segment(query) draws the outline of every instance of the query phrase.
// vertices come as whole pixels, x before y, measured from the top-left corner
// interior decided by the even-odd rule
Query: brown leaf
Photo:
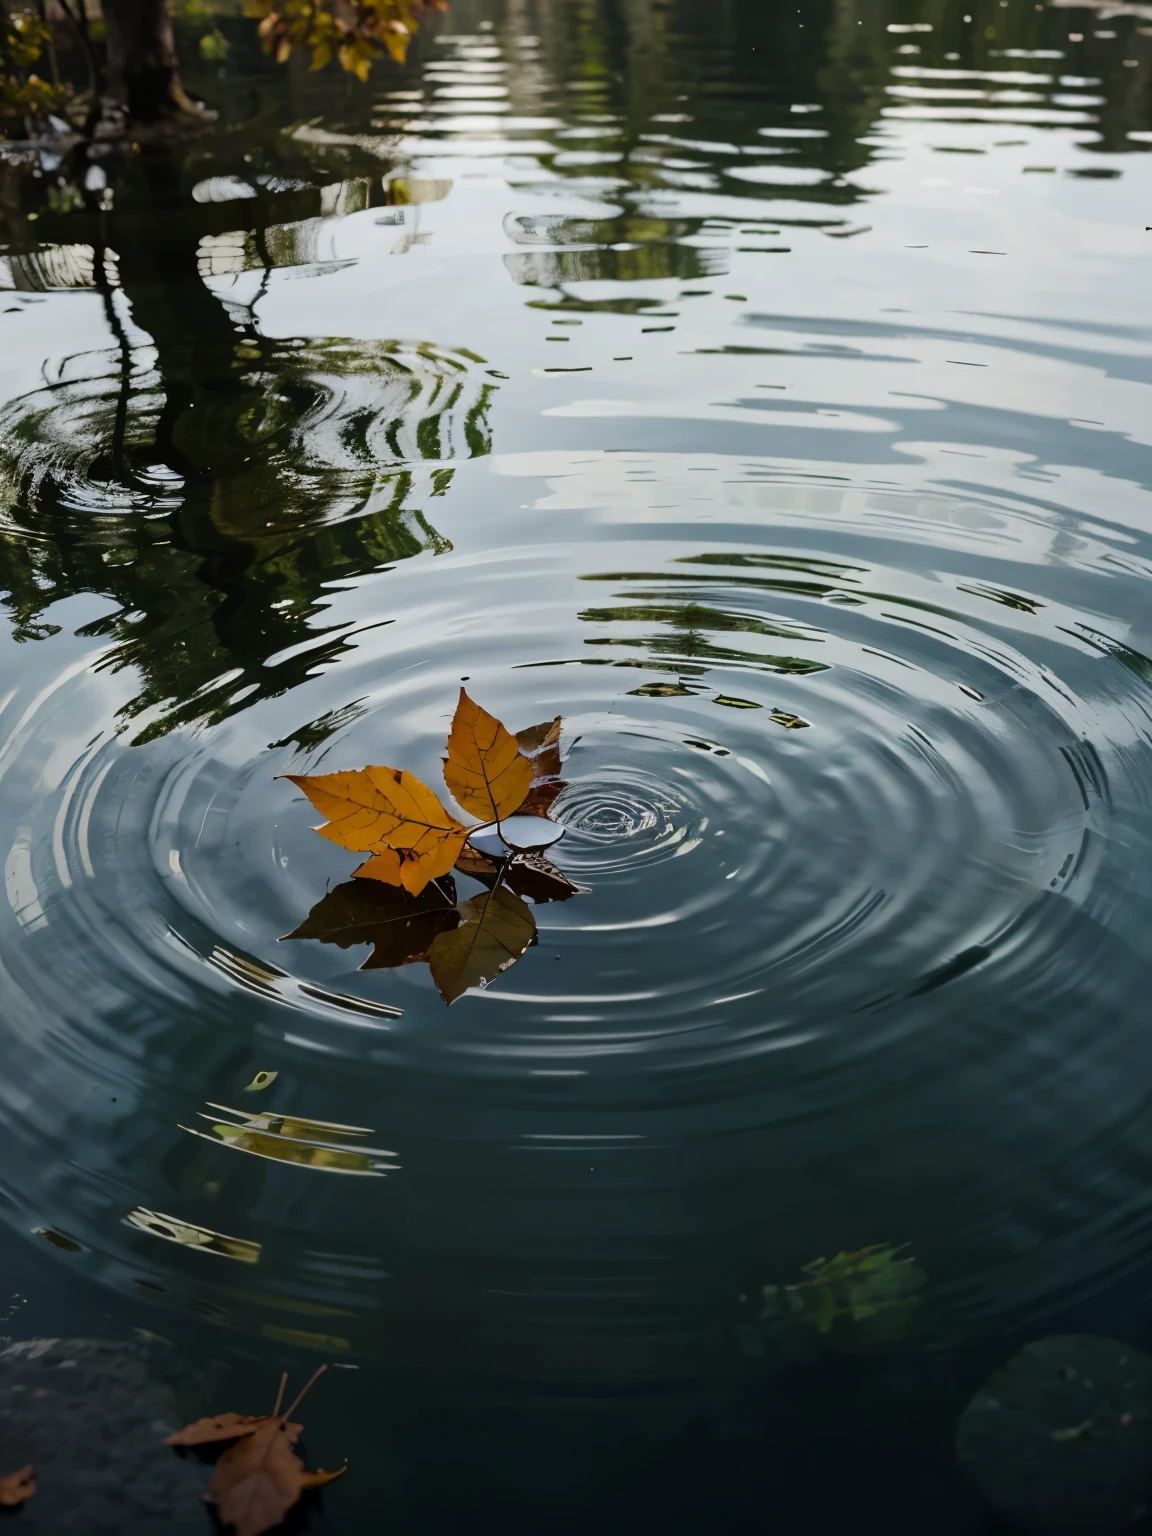
[[[227,1413],[215,1417],[203,1418],[192,1423],[164,1440],[165,1446],[182,1447],[193,1447],[232,1440],[252,1434],[272,1421],[272,1415],[261,1415],[251,1416]],[[287,1426],[297,1439],[302,1430],[302,1426],[294,1424]]]
[[[217,1463],[204,1498],[216,1506],[222,1524],[232,1528],[236,1536],[259,1536],[280,1524],[305,1491],[339,1477],[344,1470],[308,1472],[294,1449],[301,1427],[287,1422],[284,1416],[271,1419],[227,1450]]]
[[[284,776],[303,790],[317,810],[329,818],[328,824],[315,830],[349,851],[381,853],[388,848],[401,855],[400,885],[417,896],[430,881],[450,872],[469,830],[444,808],[436,794],[409,772],[375,765],[362,769],[315,776]]]
[[[536,903],[565,900],[578,893],[581,888],[568,879],[559,868],[541,855],[526,853],[517,856],[509,865],[505,877],[505,884],[516,894],[527,898]]]
[[[500,820],[514,813],[523,803],[533,780],[533,769],[520,750],[516,738],[494,717],[474,702],[462,687],[448,742],[448,755],[445,761],[445,780],[454,797],[465,810],[487,822]]]
[[[560,744],[562,717],[558,715],[551,720],[518,732],[517,737],[521,752],[530,760],[533,776],[529,792],[520,809],[522,814],[548,816],[554,803],[566,782],[559,777],[561,770]]]
[[[33,1465],[28,1465],[15,1472],[0,1478],[0,1507],[13,1508],[23,1504],[36,1493],[37,1487]]]
[[[500,872],[500,862],[479,851],[470,844],[466,843],[454,867],[456,872],[466,875],[490,885],[496,882]]]
[[[566,786],[566,781],[559,778],[542,778],[534,781],[521,809],[522,814],[550,817],[551,809],[560,793]]]
[[[433,978],[445,1001],[450,1004],[471,987],[484,987],[521,957],[536,936],[536,924],[530,908],[517,896],[497,885],[493,890],[473,898],[460,907],[463,923],[454,931],[440,934],[434,941],[429,952],[429,964]]]
[[[358,944],[373,944],[374,950],[361,969],[393,967],[424,958],[437,935],[459,924],[454,881],[445,876],[416,896],[370,878],[353,879],[325,894],[298,928],[284,936],[285,940],[313,939],[345,949]]]
[[[556,748],[555,768],[546,770],[552,772],[559,772],[559,746],[562,717],[558,715],[552,719],[522,730],[516,733],[517,742],[522,753],[529,758],[533,758],[547,748]]]

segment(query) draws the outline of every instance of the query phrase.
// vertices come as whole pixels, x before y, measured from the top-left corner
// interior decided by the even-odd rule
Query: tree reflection
[[[341,653],[340,629],[318,623],[324,587],[416,554],[447,548],[424,509],[452,484],[453,460],[490,451],[487,411],[492,391],[475,356],[415,343],[265,338],[256,325],[255,307],[220,300],[204,278],[219,272],[222,216],[233,223],[251,204],[190,210],[175,158],[156,158],[121,214],[89,218],[93,244],[50,248],[20,259],[23,286],[81,286],[99,291],[116,348],[66,360],[58,381],[10,403],[0,417],[0,580],[18,640],[50,633],[44,613],[57,599],[81,592],[104,593],[119,606],[85,631],[112,640],[105,667],[137,670],[139,689],[121,715],[136,742],[193,722],[217,722],[242,705],[284,692]],[[237,235],[238,271],[254,250],[262,255],[263,289],[276,266],[305,263],[316,219],[276,225],[271,219]]]

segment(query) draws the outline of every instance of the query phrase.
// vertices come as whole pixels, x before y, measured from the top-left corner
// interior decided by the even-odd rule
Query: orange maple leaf
[[[445,782],[462,808],[486,822],[498,821],[512,815],[523,803],[532,784],[533,767],[521,752],[517,739],[497,719],[474,702],[462,687],[448,742],[448,755],[445,761]]]
[[[384,855],[387,849],[400,856],[397,862],[387,858],[372,878],[385,878],[417,896],[430,881],[448,873],[456,862],[469,830],[446,810],[435,793],[411,773],[382,766],[315,776],[286,775],[330,821],[315,830],[335,843],[351,851]]]

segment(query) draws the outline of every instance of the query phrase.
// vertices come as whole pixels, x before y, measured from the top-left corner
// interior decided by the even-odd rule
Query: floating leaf
[[[758,703],[736,696],[716,695],[711,702],[718,705],[741,709],[759,709],[764,707]]]
[[[217,1464],[204,1499],[216,1506],[222,1526],[231,1527],[236,1536],[259,1536],[279,1525],[305,1492],[333,1480],[347,1470],[308,1472],[294,1448],[299,1436],[298,1428],[276,1418],[226,1451]]]
[[[581,888],[568,879],[561,870],[541,855],[524,852],[512,860],[507,869],[505,878],[508,888],[516,894],[537,903],[566,900],[580,892]]]
[[[400,887],[404,886],[405,864],[408,862],[404,855],[390,848],[385,848],[373,854],[368,860],[353,871],[354,877],[376,881],[385,884]]]
[[[259,1091],[271,1085],[279,1075],[277,1071],[259,1071],[254,1077],[250,1083],[246,1085],[243,1091],[248,1092],[254,1092]]]
[[[532,784],[533,772],[531,765],[521,752],[517,739],[493,716],[483,709],[461,688],[448,743],[448,755],[445,761],[445,780],[451,793],[465,810],[487,822],[500,820],[511,815],[522,805]]]
[[[430,947],[429,962],[432,976],[446,1002],[452,1003],[471,987],[485,987],[520,957],[536,937],[536,923],[529,907],[515,895],[498,886],[491,891],[471,899],[460,909],[464,921],[455,931],[439,935]]]
[[[400,882],[411,894],[420,894],[428,882],[450,872],[467,835],[467,828],[445,809],[434,792],[407,771],[371,765],[367,768],[316,776],[286,776],[306,794],[316,809],[329,818],[328,824],[315,830],[349,851],[378,853],[388,847],[401,855]]]
[[[554,767],[543,768],[543,772],[559,772],[559,747],[562,721],[562,717],[558,715],[549,720],[516,732],[516,738],[519,749],[528,758],[532,760],[547,749],[555,751]]]
[[[559,777],[561,770],[560,746],[562,718],[557,716],[552,720],[517,732],[517,740],[521,751],[530,761],[532,769],[532,781],[528,794],[520,808],[522,815],[548,816],[554,803],[566,782]]]
[[[454,883],[447,875],[415,895],[369,878],[355,878],[326,893],[296,930],[284,936],[286,940],[311,939],[345,948],[360,944],[373,944],[373,952],[361,969],[392,967],[425,958],[436,935],[459,925]]]
[[[457,872],[488,883],[494,883],[499,876],[502,860],[493,858],[477,849],[470,842],[465,845],[455,866]]]
[[[162,1441],[165,1446],[186,1448],[218,1443],[249,1435],[273,1421],[273,1415],[258,1415],[252,1416],[226,1413],[213,1417],[205,1417],[190,1424]],[[290,1424],[285,1427],[298,1437],[302,1430],[302,1425]]]
[[[537,903],[562,900],[580,892],[581,888],[568,879],[559,868],[540,855],[531,853],[518,854],[510,860],[496,861],[467,845],[456,867],[458,871],[479,880],[491,889],[503,875],[503,881],[510,890]]]
[[[801,717],[774,707],[769,717],[772,722],[788,729],[808,728],[811,723]]]
[[[36,1493],[37,1489],[33,1465],[27,1465],[15,1472],[0,1478],[0,1507],[13,1508],[23,1504]]]
[[[256,1264],[260,1260],[261,1245],[255,1242],[226,1236],[161,1213],[142,1208],[136,1208],[126,1214],[125,1221],[145,1232],[163,1239],[205,1252],[228,1257],[243,1263]]]
[[[279,1412],[288,1376],[283,1376],[272,1415],[253,1418],[233,1414],[197,1421],[164,1442],[177,1447],[207,1445],[230,1437],[236,1441],[218,1460],[204,1499],[215,1506],[221,1525],[232,1530],[235,1536],[258,1536],[280,1525],[304,1492],[332,1480],[345,1470],[308,1472],[294,1450],[303,1428],[290,1420],[293,1412],[319,1375],[328,1368],[322,1365],[284,1415]],[[213,1426],[220,1426],[224,1433],[214,1433]]]

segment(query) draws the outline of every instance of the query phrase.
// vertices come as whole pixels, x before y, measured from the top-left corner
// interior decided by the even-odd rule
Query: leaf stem
[[[288,1374],[286,1371],[282,1373],[279,1389],[274,1407],[272,1411],[272,1417],[278,1417],[281,1405],[288,1381]]]
[[[293,1402],[283,1415],[284,1419],[289,1419],[305,1396],[318,1379],[328,1369],[327,1364],[323,1364],[317,1369]]]

